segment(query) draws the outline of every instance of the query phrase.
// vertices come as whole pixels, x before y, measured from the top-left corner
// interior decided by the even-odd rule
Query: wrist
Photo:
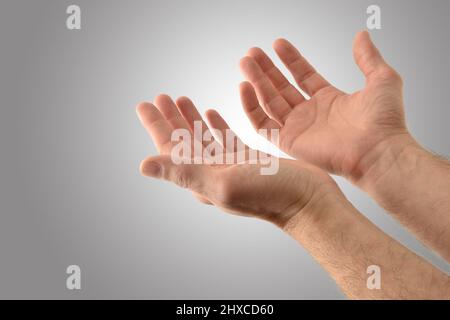
[[[420,146],[409,133],[405,133],[394,136],[388,139],[383,140],[370,150],[360,161],[356,172],[349,178],[352,182],[364,190],[368,191],[378,187],[387,176],[392,176],[400,173],[407,164],[413,162],[419,157],[429,155],[427,151]]]
[[[351,205],[337,186],[338,185],[334,185],[335,188],[330,188],[327,186],[316,191],[307,204],[284,225],[283,230],[293,238],[300,242],[304,242],[302,240],[305,230],[319,228],[335,224],[334,221],[340,214],[342,218],[342,212],[350,209]]]
[[[450,233],[448,227],[450,223],[449,213],[450,203],[449,195],[450,189],[450,163],[419,146],[410,136],[400,138],[387,144],[379,144],[385,150],[377,157],[373,156],[372,161],[366,160],[367,169],[358,181],[353,181],[371,196],[375,201],[404,225],[408,227],[424,244],[434,249],[446,260],[450,259],[449,247],[450,241]]]

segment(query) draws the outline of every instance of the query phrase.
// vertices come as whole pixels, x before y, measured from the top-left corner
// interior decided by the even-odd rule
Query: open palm
[[[218,130],[225,137],[225,131],[230,129],[224,119],[214,110],[210,110],[205,114],[210,125],[209,128],[190,99],[183,97],[174,102],[168,95],[160,95],[155,99],[155,103],[140,103],[137,109],[140,120],[150,135],[161,155],[147,158],[141,163],[141,170],[144,175],[160,178],[171,181],[182,187],[190,189],[201,202],[215,205],[226,211],[239,215],[252,216],[272,222],[282,228],[307,205],[319,199],[323,200],[325,194],[333,196],[327,198],[339,198],[343,196],[332,179],[325,173],[316,167],[309,164],[285,159],[281,159],[278,172],[273,175],[260,175],[260,164],[250,164],[246,162],[231,164],[216,165],[202,164],[175,164],[170,153],[175,144],[171,138],[173,131],[177,129],[184,129],[190,131],[194,136],[194,121],[202,122],[203,137],[209,129]],[[242,152],[234,146],[230,146],[217,141],[223,147],[216,150],[224,154]],[[249,151],[248,147],[244,145],[244,152]]]
[[[351,94],[347,94],[337,89],[324,79],[300,54],[296,48],[286,40],[280,39],[274,43],[275,51],[293,76],[298,86],[311,98],[308,99],[292,85],[261,49],[257,48],[250,49],[247,56],[241,60],[241,69],[249,81],[242,83],[240,89],[243,106],[255,129],[279,129],[279,147],[288,154],[296,158],[302,158],[330,172],[351,177],[358,176],[361,159],[382,142],[407,133],[403,112],[402,83],[400,76],[387,64],[371,41],[367,32],[359,32],[355,38],[353,50],[356,62],[366,78],[366,87],[362,90]]]

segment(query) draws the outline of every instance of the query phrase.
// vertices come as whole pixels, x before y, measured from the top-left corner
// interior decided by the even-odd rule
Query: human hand
[[[138,115],[142,123],[152,138],[161,155],[145,159],[141,165],[141,171],[143,175],[167,180],[173,182],[182,187],[192,190],[199,200],[205,203],[213,204],[225,210],[236,214],[257,217],[271,222],[284,229],[294,216],[296,221],[303,218],[299,216],[305,207],[316,206],[324,206],[331,201],[338,201],[344,198],[334,181],[320,169],[301,162],[284,159],[280,160],[278,173],[274,175],[261,175],[260,170],[261,165],[242,163],[226,165],[186,164],[174,164],[170,155],[174,143],[171,140],[172,131],[176,129],[186,129],[193,133],[193,121],[201,121],[206,132],[208,128],[192,102],[186,97],[178,99],[175,104],[171,98],[165,95],[160,95],[155,100],[155,104],[147,103],[141,103],[137,108]],[[230,129],[221,116],[215,110],[209,110],[206,115],[212,129],[221,131],[225,137],[225,131]],[[230,151],[225,144],[222,152],[239,152],[235,149]]]
[[[162,155],[145,159],[141,165],[141,172],[146,176],[168,180],[193,191],[201,201],[213,204],[231,213],[260,218],[274,223],[302,245],[329,273],[348,297],[357,299],[440,298],[449,297],[448,286],[450,278],[382,232],[354,208],[345,198],[332,179],[321,170],[300,161],[280,160],[278,173],[274,175],[261,175],[260,165],[244,163],[227,165],[187,164],[175,164],[169,154],[173,146],[171,134],[175,129],[186,129],[192,132],[192,121],[202,121],[204,130],[209,130],[191,101],[186,98],[178,99],[176,104],[167,96],[159,96],[155,102],[156,107],[149,103],[141,103],[137,109],[140,118]],[[368,264],[376,263],[383,272],[383,290],[368,290],[366,279]],[[207,117],[212,129],[223,131],[230,128],[216,111],[207,111]],[[222,153],[240,152],[224,144]]]
[[[365,88],[352,94],[347,94],[335,88],[320,75],[313,68],[287,40],[277,40],[274,44],[275,51],[293,75],[299,87],[312,98],[307,99],[290,83],[261,49],[255,48],[250,49],[248,55],[241,60],[241,68],[250,82],[243,82],[240,89],[243,106],[254,127],[258,129],[264,128],[279,129],[279,147],[295,158],[301,158],[329,172],[345,176],[366,191],[381,205],[421,239],[426,244],[450,261],[450,222],[449,207],[450,177],[449,162],[434,155],[422,148],[412,137],[407,130],[404,117],[401,78],[395,70],[387,64],[373,44],[367,32],[360,32],[355,37],[353,51],[356,62],[366,78]]]
[[[242,83],[240,89],[243,106],[255,129],[268,128],[279,128],[279,147],[294,158],[303,159],[320,167],[329,172],[345,176],[354,181],[359,180],[380,157],[384,148],[378,148],[381,144],[393,143],[405,145],[414,143],[407,130],[404,118],[402,92],[402,80],[396,71],[385,62],[377,49],[373,44],[367,32],[359,32],[355,38],[353,48],[355,61],[367,79],[365,88],[352,94],[347,94],[337,89],[324,79],[288,41],[279,38],[274,44],[275,51],[294,77],[298,85],[311,99],[306,99],[304,95],[291,84],[263,51],[258,48],[250,49],[247,56],[241,60],[241,69],[249,81]]]

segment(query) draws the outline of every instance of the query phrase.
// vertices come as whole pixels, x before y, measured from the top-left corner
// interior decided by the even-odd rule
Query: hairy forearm
[[[327,199],[325,196],[318,204],[305,207],[299,215],[286,226],[285,231],[300,243],[328,272],[347,296],[354,299],[429,299],[450,298],[450,277],[385,234],[362,215],[346,200]],[[381,289],[368,289],[367,280],[370,275],[367,272],[369,266],[376,266],[380,268],[381,276]]]
[[[373,198],[428,246],[436,251],[446,260],[450,262],[450,166],[449,162],[432,154],[421,147],[410,137],[405,136],[378,146],[373,152],[375,160],[366,159],[366,174],[356,183],[369,193]]]

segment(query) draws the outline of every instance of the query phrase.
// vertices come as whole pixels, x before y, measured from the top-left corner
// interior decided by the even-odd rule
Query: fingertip
[[[159,94],[159,95],[155,97],[154,102],[156,105],[161,104],[163,104],[167,102],[171,102],[172,101],[171,97],[167,94],[166,94],[162,93],[164,94]]]
[[[147,160],[142,160],[139,165],[139,171],[141,175],[145,176],[144,169],[145,165],[145,161]]]
[[[210,125],[215,123],[214,122],[214,121],[219,118],[220,119],[222,118],[217,110],[213,109],[209,109],[205,111],[205,116],[208,121]]]
[[[205,112],[205,114],[206,116],[210,115],[214,115],[218,113],[216,110],[211,108],[212,109],[207,109]]]
[[[140,163],[140,173],[144,176],[157,178],[161,177],[162,172],[162,168],[160,164],[152,159],[153,158],[149,158],[144,160]]]
[[[367,41],[371,42],[371,40],[370,33],[366,30],[362,30],[358,32],[357,32],[354,38],[353,44],[354,46],[358,46]]]
[[[242,73],[247,80],[253,83],[253,82],[258,81],[261,77],[263,73],[263,70],[254,58],[249,56],[245,56],[247,57],[242,58],[240,64],[240,68]]]
[[[213,122],[214,116],[214,115],[211,110],[206,110],[208,111],[205,111],[204,115],[204,119],[205,119],[207,123],[209,128],[212,129],[213,126],[212,126],[211,122]]]
[[[184,104],[189,103],[192,101],[186,96],[181,96],[177,98],[176,101],[177,104]]]
[[[262,54],[263,52],[263,50],[261,48],[257,47],[253,47],[249,49],[247,53],[247,56],[254,57],[255,57]]]
[[[242,71],[244,66],[247,62],[247,60],[248,56],[246,56],[242,57],[239,61],[239,66]]]
[[[190,110],[193,105],[194,107],[194,105],[191,99],[186,96],[182,96],[176,99],[176,104],[179,110],[181,111]]]
[[[274,41],[272,47],[273,45],[274,50],[276,50],[284,47],[291,46],[292,46],[290,42],[287,40],[283,38],[279,38]]]
[[[139,103],[138,103],[136,107],[136,110],[138,113],[146,110],[146,109],[151,107],[152,105],[152,103],[144,101]]]
[[[136,107],[136,112],[140,120],[143,121],[148,114],[148,116],[152,115],[153,108],[157,108],[151,103],[147,102],[140,102]]]
[[[248,81],[244,81],[240,83],[239,84],[239,90],[242,91],[249,83]]]
[[[254,63],[256,63],[253,57],[249,56],[243,56],[245,57],[241,58],[239,65],[240,67],[244,72],[248,70],[249,66],[250,66]]]
[[[370,33],[366,30],[361,30],[358,34],[360,35],[358,36],[370,38]]]

